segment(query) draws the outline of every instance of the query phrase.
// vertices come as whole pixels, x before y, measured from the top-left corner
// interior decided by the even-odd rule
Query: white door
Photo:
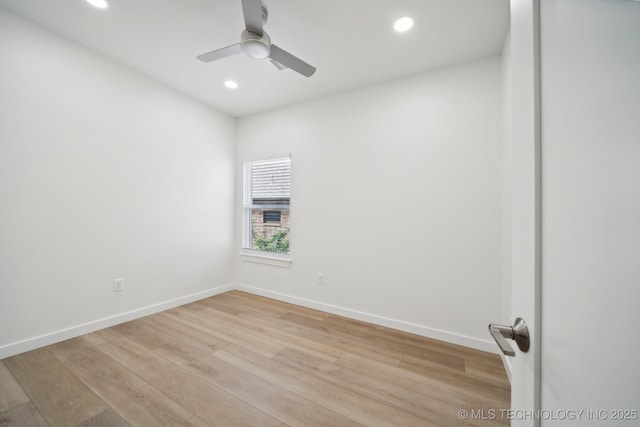
[[[541,408],[551,411],[543,416],[558,418],[562,410],[584,411],[570,415],[575,423],[595,425],[639,425],[640,397],[640,278],[640,2],[629,0],[541,0],[540,13],[541,32],[542,166],[542,367]],[[554,423],[543,418],[542,425]],[[559,419],[556,423],[573,424]]]
[[[516,356],[510,359],[512,374],[512,392],[511,407],[513,412],[508,415],[514,425],[537,425],[525,411],[532,411],[540,408],[540,252],[540,162],[539,51],[538,2],[534,0],[511,0],[511,40],[509,63],[511,79],[511,147],[513,163],[511,167],[512,191],[512,260],[511,323],[519,316],[527,323],[531,339],[530,349],[526,353],[519,351],[512,341]]]
[[[599,425],[638,425],[640,406],[640,344],[636,328],[640,321],[640,115],[640,2],[629,0],[540,0],[539,13],[537,0],[512,0],[511,44],[513,184],[512,273],[512,314],[528,321],[533,346],[528,353],[517,352],[512,362],[512,425],[584,424]]]

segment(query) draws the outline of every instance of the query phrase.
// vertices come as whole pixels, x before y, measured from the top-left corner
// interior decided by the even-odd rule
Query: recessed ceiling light
[[[102,9],[107,9],[109,6],[107,0],[86,0],[88,3],[97,8]]]
[[[224,82],[224,84],[227,88],[232,89],[237,89],[238,87],[238,83],[232,80],[228,80]]]
[[[405,32],[412,28],[414,23],[413,19],[410,17],[402,17],[395,21],[394,26],[395,31],[400,32]]]

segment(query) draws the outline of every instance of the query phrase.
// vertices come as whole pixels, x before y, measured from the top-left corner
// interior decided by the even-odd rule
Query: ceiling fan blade
[[[267,58],[268,61],[275,67],[279,70],[282,71],[287,69],[287,67],[277,62],[270,58]]]
[[[311,76],[316,72],[316,68],[298,58],[287,52],[277,46],[272,44],[271,47],[271,52],[269,58],[276,62],[301,74],[307,77]]]
[[[263,36],[263,12],[261,0],[242,0],[243,13],[244,15],[246,30],[253,33]]]
[[[242,52],[241,45],[240,43],[236,44],[219,49],[206,53],[197,56],[197,59],[203,62],[209,62],[229,56],[237,54]]]

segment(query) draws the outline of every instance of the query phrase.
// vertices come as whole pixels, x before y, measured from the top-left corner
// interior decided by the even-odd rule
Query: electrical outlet
[[[320,285],[324,285],[324,274],[322,273],[318,273],[317,276],[317,284]]]
[[[113,282],[113,292],[122,292],[123,290],[123,279],[121,278],[117,279],[114,279]]]

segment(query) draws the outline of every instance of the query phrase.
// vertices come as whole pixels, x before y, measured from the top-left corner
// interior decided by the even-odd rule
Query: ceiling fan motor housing
[[[265,31],[262,36],[255,33],[245,30],[241,33],[241,49],[250,57],[256,59],[264,59],[269,57],[271,49],[271,39]]]

